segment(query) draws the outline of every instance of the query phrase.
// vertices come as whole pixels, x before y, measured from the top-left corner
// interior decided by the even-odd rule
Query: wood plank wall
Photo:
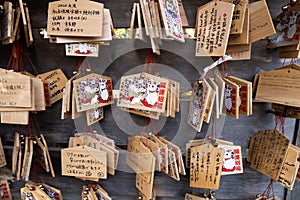
[[[42,132],[51,145],[51,153],[56,171],[57,177],[53,178],[39,169],[39,177],[41,181],[62,189],[64,199],[72,200],[80,199],[80,193],[82,186],[86,182],[69,177],[60,176],[60,148],[66,146],[69,137],[73,135],[75,131],[82,131],[81,120],[74,121],[70,119],[60,120],[60,114],[61,102],[58,102],[44,112],[38,112],[37,117]],[[34,36],[35,40],[33,46],[28,49],[31,58],[40,73],[46,72],[60,67],[70,79],[80,59],[75,57],[65,57],[64,52],[64,45],[51,44],[39,34],[40,28],[46,28],[48,1],[43,0],[37,1],[28,1],[32,22]],[[148,46],[138,43],[132,45],[131,41],[124,39],[116,39],[108,46],[101,46],[99,58],[88,59],[95,71],[112,77],[115,88],[119,87],[119,80],[122,75],[141,71],[146,55]],[[165,42],[161,57],[156,56],[156,60],[159,64],[158,69],[161,75],[181,81],[181,91],[187,91],[191,88],[191,84],[199,77],[199,72],[213,60],[209,58],[194,58],[195,41],[188,40],[184,45],[175,42],[169,43]],[[227,116],[220,138],[231,141],[247,149],[250,136],[256,135],[257,130],[274,128],[274,115],[266,112],[270,109],[270,103],[254,102],[253,107],[253,116],[240,118],[239,121]],[[217,199],[229,199],[233,200],[254,199],[255,195],[263,192],[269,182],[269,178],[251,169],[244,160],[245,174],[222,177],[220,188],[216,193]],[[93,128],[99,132],[115,140],[117,145],[121,147],[126,147],[128,135],[137,135],[143,128],[144,118],[122,112],[114,105],[105,107],[105,119],[96,124]],[[278,59],[276,50],[266,49],[264,40],[254,43],[252,50],[252,59],[248,61],[242,61],[228,62],[231,74],[250,81],[256,73],[273,69],[282,66],[282,60]],[[201,132],[197,133],[186,125],[186,117],[188,109],[188,100],[182,100],[180,104],[181,108],[175,119],[162,119],[157,122],[161,135],[176,143],[184,150],[186,140],[194,138],[204,138],[209,126],[205,125]],[[138,198],[138,192],[135,186],[135,174],[131,173],[124,161],[125,151],[122,151],[118,170],[115,176],[109,176],[107,180],[103,180],[99,182],[115,200],[130,200]],[[156,173],[154,186],[157,191],[158,199],[184,199],[185,192],[204,192],[204,190],[189,188],[189,176],[181,176],[181,181],[176,181],[160,173]],[[131,7],[134,0],[103,0],[105,7],[110,8],[115,27],[129,27]],[[22,128],[20,126],[0,124],[0,135],[5,146],[5,151],[9,168],[11,165],[11,156],[14,133]],[[207,0],[183,0],[189,23],[192,28],[195,23],[195,15],[197,8],[207,2]],[[11,46],[0,45],[0,66],[5,69],[11,53]],[[282,5],[286,4],[288,0],[267,0],[273,18],[279,13]],[[287,118],[285,130],[287,136],[292,140],[295,120]],[[10,186],[15,200],[19,198],[19,188],[24,185],[24,181],[17,181]],[[275,194],[284,200],[285,192],[282,186],[275,184]],[[291,199],[297,199],[298,191],[293,192],[288,195]],[[31,66],[26,62],[26,70],[32,71]],[[34,175],[32,170],[31,178],[33,181]],[[299,189],[299,183],[294,187]]]

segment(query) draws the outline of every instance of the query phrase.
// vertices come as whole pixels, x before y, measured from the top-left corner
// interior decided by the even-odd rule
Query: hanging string
[[[149,61],[149,55],[148,57],[149,53],[149,48],[148,50],[148,54],[147,52],[146,58],[144,63],[143,72],[145,72],[149,73],[148,65]]]
[[[211,135],[211,139],[215,139],[215,117],[216,119],[215,115],[213,115],[212,120],[212,124]]]
[[[273,181],[271,178],[270,182],[265,190],[262,195],[263,196],[267,197],[268,199],[272,190],[272,199],[275,200],[275,195],[274,190]]]
[[[41,129],[40,129],[38,121],[36,116],[35,114],[33,118],[34,120],[36,128],[37,126],[38,132],[40,135],[41,133]]]
[[[31,136],[33,139],[33,136],[37,136],[36,130],[34,124],[34,120],[32,118],[33,118],[31,114],[30,115],[30,120],[31,118],[30,123],[29,125],[31,126],[31,130],[32,134]]]
[[[225,59],[224,61],[224,57],[221,59],[223,59],[222,66],[222,77],[232,76],[231,75],[231,73],[227,63]]]
[[[28,130],[27,136],[28,136],[32,137],[31,126],[32,120],[30,114],[29,116],[29,122],[27,126]]]
[[[17,43],[18,44],[14,44],[12,47],[12,53],[8,62],[6,69],[9,70],[10,68],[11,65],[11,69],[16,72],[18,71],[18,67],[19,63],[18,65],[19,55],[19,44]],[[11,64],[12,62],[12,66]]]
[[[86,135],[88,131],[88,127],[86,119],[84,124],[84,128],[83,132],[84,130],[84,135]]]
[[[81,71],[82,75],[85,75],[87,70],[88,72],[93,73],[95,72],[88,59],[86,58],[82,59],[79,59],[77,64],[76,71],[78,73],[80,73]]]
[[[9,70],[11,65],[11,69],[15,72],[19,72],[19,71],[23,72],[26,71],[25,66],[25,61],[28,61],[33,70],[36,74],[36,75],[38,74],[38,70],[37,69],[30,58],[30,55],[24,45],[18,42],[14,44],[12,48],[12,53],[7,64],[6,69]]]
[[[286,59],[285,57],[282,65],[283,66],[285,66]]]
[[[284,136],[285,132],[284,134],[285,130],[284,131],[285,118],[281,115],[275,115],[275,129],[278,129]]]
[[[80,60],[79,58],[76,69],[77,73],[78,73],[81,66],[83,64],[84,58],[81,58]]]
[[[39,168],[40,164],[36,162],[35,162],[33,166],[34,170],[34,182],[37,183],[38,183],[40,179],[39,178]]]
[[[39,74],[38,70],[33,63],[30,57],[30,55],[25,47],[23,45],[24,51],[23,49],[24,55],[24,61],[26,59],[29,63],[34,71],[36,75]]]
[[[157,75],[157,70],[155,66],[155,57],[152,51],[150,50],[152,49],[148,49],[148,50],[144,64],[143,71],[144,72],[145,72],[150,74]],[[152,69],[152,73],[151,73],[151,69]]]
[[[292,58],[290,63],[293,64],[295,64],[296,63],[296,59],[294,58]]]
[[[160,136],[160,134],[157,128],[156,124],[154,120],[151,120],[151,123],[153,131],[157,136]]]
[[[150,120],[151,119],[147,117],[145,120],[143,128],[141,132],[142,134],[147,133],[146,129],[148,128],[146,127],[150,128],[148,127]],[[148,130],[149,132],[149,129]]]
[[[212,75],[212,69],[214,68],[210,69],[210,67],[206,73],[205,71],[203,75],[205,76],[201,76],[203,77],[199,79],[201,80],[202,79],[206,79]],[[215,56],[212,61],[212,62],[211,66],[215,61],[216,63],[217,58]]]
[[[93,74],[94,72],[94,71],[90,64],[89,60],[86,58],[85,61],[87,65],[88,68],[86,69],[89,69]]]
[[[10,67],[11,62],[13,62],[13,55],[11,55],[7,64],[6,69],[9,70],[9,65]]]

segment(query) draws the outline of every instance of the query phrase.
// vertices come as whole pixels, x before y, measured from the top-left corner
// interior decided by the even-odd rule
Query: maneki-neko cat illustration
[[[107,103],[108,101],[108,91],[107,80],[103,79],[96,78],[95,80],[91,79],[83,80],[79,82],[79,87],[82,92],[81,98],[81,102],[84,106],[97,104],[98,103]]]
[[[276,33],[269,37],[269,40],[272,45],[277,46],[282,46],[294,44],[298,43],[300,39],[300,33],[299,29],[300,21],[299,22],[300,12],[296,8],[290,7],[289,9],[284,11],[278,16],[274,19],[274,24],[276,31]],[[298,5],[294,5],[299,7],[299,2]]]
[[[157,110],[164,111],[167,90],[166,90],[168,82],[167,80],[157,77],[151,75],[147,75],[144,77],[138,77],[141,75],[134,75],[122,78],[120,89],[120,95],[118,105],[124,107],[134,108],[146,110],[153,111],[152,109]]]
[[[113,103],[112,90],[112,82],[110,77],[108,77],[96,74],[91,74],[75,80],[73,81],[75,90],[75,96],[77,108],[79,112],[84,111],[111,104]]]

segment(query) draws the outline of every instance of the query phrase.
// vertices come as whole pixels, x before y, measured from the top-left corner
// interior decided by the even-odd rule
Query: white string
[[[213,69],[214,68],[218,65],[223,63],[224,62],[229,61],[227,60],[232,60],[232,57],[227,55],[226,55],[222,57],[216,61],[212,64],[204,68],[204,72],[202,76],[202,78],[204,78],[209,70]]]

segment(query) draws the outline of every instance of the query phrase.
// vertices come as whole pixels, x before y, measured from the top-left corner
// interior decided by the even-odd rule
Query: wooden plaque
[[[86,111],[87,125],[89,126],[103,119],[104,117],[103,107],[101,107],[92,109]]]
[[[227,51],[227,55],[232,57],[232,60],[250,60],[251,58],[251,53],[252,45],[251,43],[249,44],[244,46],[243,44],[243,50],[239,50],[239,47],[237,47],[241,45],[234,45],[228,46]]]
[[[78,112],[76,106],[76,101],[75,92],[75,88],[73,87],[71,102],[71,111],[72,109],[71,117],[72,119],[76,119],[82,115],[82,112]]]
[[[28,116],[26,116],[26,113],[23,117],[21,113],[25,113],[26,110],[27,111],[38,111],[45,110],[45,99],[44,92],[43,83],[40,79],[32,77],[31,78],[31,105],[33,105],[29,108],[30,107],[0,107],[0,112],[13,111],[15,112],[10,112],[10,114],[5,114],[5,118],[10,119],[7,117],[10,117],[11,121],[7,121],[7,123],[13,123],[11,122],[18,123],[23,123],[27,124],[28,122]],[[20,111],[24,111],[24,112],[17,113]]]
[[[83,145],[86,145],[95,149],[97,149],[106,152],[107,156],[107,161],[108,173],[114,176],[116,167],[114,163],[115,163],[115,158],[114,151],[110,149],[110,148],[103,144],[98,140],[97,139],[92,137],[88,135],[78,137],[81,139]],[[76,144],[72,145],[75,146],[76,146]]]
[[[275,112],[285,117],[291,118],[295,118],[300,119],[300,108],[298,107],[287,106],[279,104],[276,104],[272,103],[272,110],[273,108]]]
[[[66,56],[76,56],[93,57],[98,57],[99,48],[99,44],[95,43],[88,43],[84,42],[82,43],[66,44],[65,47],[66,52]]]
[[[118,106],[123,107],[133,108],[163,113],[165,111],[167,91],[168,86],[169,82],[165,79],[145,73],[137,74],[121,77],[120,89],[118,101]]]
[[[6,165],[6,163],[7,165],[6,160],[3,148],[1,138],[0,136],[0,168]]]
[[[220,113],[220,101],[219,92],[219,88],[215,80],[216,79],[210,78],[209,77],[208,82],[212,88],[215,92],[215,99],[214,101],[215,115],[218,120]],[[220,98],[223,98],[224,94],[223,96]]]
[[[108,194],[107,192],[102,189],[100,191],[99,187],[95,192],[97,198],[99,199],[108,200],[112,200],[112,199]]]
[[[186,151],[185,164],[186,168],[190,168],[190,158],[191,148],[193,147],[202,145],[204,140],[202,139],[198,139],[196,140],[189,140],[186,144]]]
[[[42,135],[44,134],[40,134],[42,144],[44,145],[46,153],[49,166],[49,169],[52,177],[55,177],[55,173],[53,167],[50,155],[47,143],[44,136]]]
[[[246,9],[248,5],[248,0],[238,0],[240,1],[232,0],[222,0],[222,1],[234,4],[235,5],[234,10],[232,21],[231,29],[230,30],[230,34],[242,34],[243,30],[244,22],[246,14]]]
[[[281,169],[280,174],[277,181],[278,182],[282,185],[290,190],[294,189],[293,188],[299,166],[299,162],[297,160],[298,158],[299,148],[295,148],[289,147],[291,148],[288,148],[286,157],[284,161],[284,163]]]
[[[128,38],[132,40],[133,39],[135,39],[134,34],[135,34],[135,30],[136,26],[135,26],[137,22],[137,5],[140,5],[137,3],[133,3],[132,11],[130,12],[132,12],[131,17],[129,30],[128,34]]]
[[[240,90],[239,91],[240,100],[241,102],[239,106],[239,113],[241,114],[250,115],[251,112],[252,114],[252,82],[247,81],[233,76],[229,76],[228,79],[233,82],[239,85]]]
[[[18,158],[18,154],[21,149],[20,150],[21,146],[20,140],[19,136],[19,133],[15,133],[14,142],[14,144],[12,156],[12,174],[16,175],[17,169]]]
[[[283,52],[298,51],[300,50],[300,44],[298,41],[298,43],[291,45],[290,45],[279,47],[277,49],[279,53]]]
[[[268,37],[269,41],[268,47],[282,47],[290,45],[295,45],[299,44],[299,35],[300,31],[298,27],[300,23],[299,19],[300,19],[299,11],[300,5],[298,1],[291,5],[285,10],[276,17],[273,21],[276,31],[276,33]]]
[[[143,136],[139,137],[139,138],[144,145],[150,149],[152,153],[155,157],[155,162],[156,160],[155,166],[155,170],[160,171],[161,171],[161,167],[160,163],[162,159],[161,153],[160,150],[159,145],[153,141]]]
[[[182,0],[178,0],[178,3],[180,15],[181,19],[182,27],[188,27],[189,25],[186,14],[183,4]]]
[[[4,111],[6,112],[1,112],[1,123],[10,124],[16,124],[27,125],[29,122],[29,112],[27,111]]]
[[[218,144],[218,148],[221,148],[224,152],[223,162],[222,167],[222,171],[221,175],[226,175],[243,173],[243,168],[242,155],[241,146],[228,145],[222,144]]]
[[[197,25],[196,30],[197,28],[196,37],[197,38],[196,45],[196,56],[224,56],[226,51],[229,35],[232,19],[234,8],[234,4],[220,1],[212,1],[197,9]]]
[[[110,77],[108,77],[96,74],[90,74],[75,80],[73,82],[75,90],[75,94],[76,106],[78,112],[80,112],[92,109],[96,107],[100,107],[111,104],[113,103],[112,90],[112,81]]]
[[[181,149],[178,146],[162,137],[159,137],[160,140],[164,143],[168,145],[169,152],[170,151],[174,152],[174,153],[177,164],[179,173],[183,175],[186,175],[186,173],[183,161]]]
[[[4,9],[3,18],[1,20],[1,39],[4,40],[8,39],[12,36],[12,32],[11,31],[13,26],[13,22],[11,21],[12,17],[12,2],[6,1],[4,3]]]
[[[153,171],[149,173],[146,173],[148,175],[150,175],[150,180],[148,183],[144,177],[145,176],[145,173],[138,173],[136,175],[136,187],[146,198],[144,199],[151,199],[153,196],[153,192],[154,174],[155,162],[153,162],[151,168],[152,166]]]
[[[185,200],[207,200],[207,198],[202,197],[195,195],[187,193],[185,195]]]
[[[159,0],[159,2],[161,13],[162,18],[164,23],[164,27],[166,32],[166,36],[169,37],[170,37],[181,42],[183,42],[185,41],[184,37],[184,33],[182,28],[182,24],[180,14],[180,9],[177,0]]]
[[[211,114],[212,113],[215,100],[216,92],[214,88],[210,85],[210,83],[206,82],[208,83],[204,86],[210,88],[206,90],[211,91],[208,95],[208,100],[207,105],[204,112],[204,117],[203,121],[207,123],[209,123],[210,122]]]
[[[298,50],[293,50],[295,51],[291,51],[279,52],[279,53],[278,57],[281,58],[300,58],[300,51]]]
[[[57,69],[52,71],[37,75],[38,78],[42,79],[43,82],[48,82],[50,91],[49,90],[50,100],[50,104],[52,104],[56,102],[61,99],[62,99],[63,95],[63,89],[65,86],[68,79],[67,79],[65,75],[61,69]]]
[[[179,171],[179,167],[176,161],[176,156],[174,152],[172,151],[168,151],[169,166],[168,164],[169,171],[168,175],[172,178],[178,181],[180,180]]]
[[[226,83],[225,82],[222,78],[222,77],[217,74],[215,74],[215,81],[218,86],[219,90],[219,96],[220,101],[219,103],[220,107],[219,109],[221,115],[223,111],[224,97],[225,91],[225,87]]]
[[[295,80],[300,80],[300,71],[293,69],[283,69],[279,70],[275,70],[267,72],[260,73],[257,88],[256,95],[255,99],[275,103],[291,106],[300,107],[300,98],[299,94],[300,90],[300,82]]]
[[[108,42],[112,40],[113,29],[113,25],[111,16],[110,11],[109,9],[104,9],[104,14],[102,26],[102,36],[100,37],[77,37],[71,36],[73,37],[67,36],[60,36],[56,37],[56,43],[74,43],[89,42],[101,44],[101,42]],[[97,54],[98,56],[98,53]]]
[[[214,146],[210,144],[203,144],[203,145],[191,148],[191,154],[190,159],[191,157],[190,170],[190,187],[198,188],[217,189],[219,188],[220,179],[221,175],[222,167],[222,162],[224,154],[223,150]]]
[[[80,147],[75,147],[63,149],[61,150],[62,168],[62,175],[69,176],[76,176],[90,178],[95,178],[106,179],[107,177],[107,157],[106,152],[92,148],[93,147],[83,146],[78,146]]]
[[[63,200],[62,194],[60,190],[51,186],[47,185],[48,184],[43,183],[44,191],[49,197],[53,199],[54,198],[56,200]]]
[[[137,13],[138,27],[136,31],[136,35],[135,36],[143,41],[146,41],[145,32],[142,25],[143,21],[142,23],[142,13],[141,9],[142,9],[140,4],[138,2],[137,5]],[[161,18],[157,17],[158,21],[159,22],[157,22],[160,28],[160,33],[161,31],[161,24],[160,19]],[[155,6],[157,14],[159,15],[158,9],[158,5],[156,2]],[[146,31],[146,26],[145,29]]]
[[[24,107],[28,108],[32,107],[32,103],[31,100],[32,96],[31,89],[31,82],[30,77],[13,72],[1,72],[0,75],[0,107]]]
[[[12,200],[12,196],[10,191],[9,182],[8,184],[7,180],[0,180],[0,195],[1,193],[0,198],[2,200]]]
[[[227,114],[237,119],[239,118],[239,108],[241,100],[240,101],[239,90],[239,86],[231,81],[225,78],[222,79],[226,82],[225,89],[225,100],[226,114]]]
[[[139,109],[129,108],[121,107],[121,110],[135,114],[142,116],[151,118],[152,119],[156,119],[158,120],[160,115],[161,114],[157,112],[153,112]]]
[[[50,171],[49,166],[46,147],[43,144],[36,135],[35,138],[35,139],[38,145],[39,149],[37,150],[39,161],[40,166],[41,166],[48,172]]]
[[[40,79],[36,78],[31,78],[32,82],[32,86],[34,90],[34,110],[37,111],[42,111],[46,109],[46,104],[44,92],[44,87],[43,83]]]
[[[277,180],[280,174],[281,169],[284,163],[283,161],[285,160],[290,143],[289,139],[276,130],[260,130],[255,138],[254,143],[252,148],[251,157],[250,167],[268,176],[274,180]],[[276,148],[273,147],[276,146]]]
[[[204,142],[206,140],[202,139],[198,139],[196,140],[189,140],[187,144],[186,142],[186,158],[185,163],[187,168],[190,168],[190,156],[191,148],[197,146],[201,146]],[[216,143],[219,145],[233,145],[233,143],[228,141],[217,139],[216,138]]]
[[[142,16],[145,27],[145,31],[146,35],[149,35],[149,29],[150,25],[149,23],[151,22],[147,21],[150,19],[147,18],[144,2],[144,0],[139,0],[142,13]]]
[[[73,0],[62,0],[60,1],[50,2],[48,8],[47,34],[50,35],[69,36],[102,37],[102,30],[103,14],[104,4],[96,2],[87,0],[79,0],[81,1]]]
[[[244,22],[243,29],[241,33],[239,34],[234,34],[229,36],[228,46],[229,45],[236,45],[245,44],[249,44],[249,30],[250,26],[249,25],[250,15],[249,8],[246,9],[246,10]]]
[[[25,7],[25,12],[27,23],[28,24],[24,25],[25,33],[26,35],[26,31],[28,35],[28,39],[26,40],[27,44],[27,47],[31,46],[33,42],[34,39],[33,38],[32,28],[31,24],[30,15],[28,7]]]
[[[211,92],[210,87],[203,86],[208,83],[203,78],[202,82],[196,82],[194,83],[193,92],[190,102],[189,112],[188,117],[188,124],[192,126],[193,128],[199,132],[201,131],[202,126],[204,118],[204,113],[208,103],[208,99],[209,95]]]
[[[45,98],[46,106],[50,107],[51,106],[50,95],[50,85],[48,81],[43,81],[44,92]]]
[[[92,137],[97,139],[98,140],[103,144],[113,149],[115,149],[115,144],[114,140],[111,139],[103,135],[98,134],[93,132],[94,133],[75,133],[75,137],[83,136],[84,135],[88,135]]]
[[[168,150],[169,152],[167,144],[163,143],[157,136],[153,135],[150,136],[150,137],[153,141],[159,145],[161,157],[162,158],[160,163],[162,172],[164,172],[166,174],[170,173],[167,171],[169,171],[168,166],[169,162],[168,161]]]
[[[249,42],[252,43],[271,35],[275,33],[276,33],[273,23],[267,4],[265,0],[259,0],[261,1],[254,2],[249,4],[250,14],[250,29]]]
[[[146,196],[149,200],[152,197],[153,191],[154,174],[155,168],[155,158],[148,147],[145,146],[139,139],[139,137],[129,137],[128,140],[128,150],[126,159],[126,163],[137,173],[136,176],[136,186],[142,194]]]
[[[127,150],[128,150],[126,158],[126,162],[135,172],[139,174],[143,174],[150,173],[152,170],[152,163],[155,162],[155,158],[148,147],[147,147],[140,141],[139,137],[129,137],[128,140],[128,146]],[[144,177],[150,182],[151,176],[152,175],[148,175]]]
[[[33,150],[33,142],[29,137],[25,137],[25,147],[23,160],[22,167],[21,175],[24,180],[27,181],[29,180],[30,171],[32,162]]]

